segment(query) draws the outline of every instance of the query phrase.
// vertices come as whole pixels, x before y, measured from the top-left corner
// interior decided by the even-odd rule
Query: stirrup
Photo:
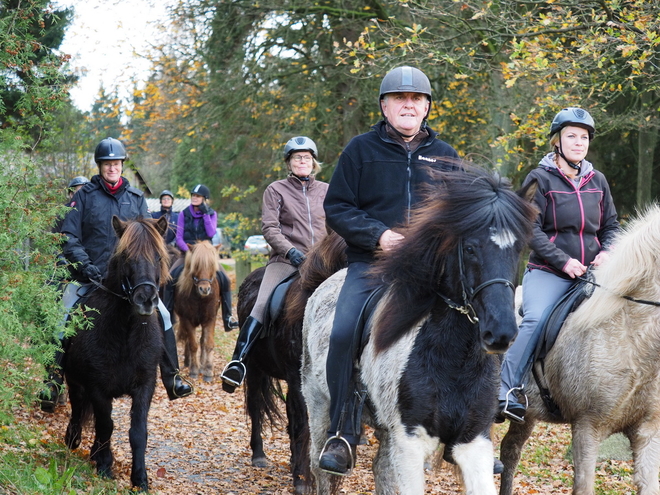
[[[247,372],[246,368],[244,364],[241,360],[231,360],[225,367],[221,375],[221,379],[226,383],[234,387],[240,387],[244,380]],[[229,368],[239,366],[242,368],[242,378],[239,383],[229,378],[224,375]]]
[[[323,469],[319,467],[319,469],[330,474],[338,476],[349,476],[355,466],[355,459],[353,453],[353,449],[348,441],[343,437],[337,434],[327,439],[323,446],[319,455],[319,463],[328,446],[331,441],[336,440],[340,440],[345,444],[348,449],[349,454],[350,458],[350,462],[346,472],[344,473],[339,473],[332,471],[328,471]]]
[[[519,423],[524,423],[524,416],[521,417],[514,414],[508,410],[510,393],[511,395],[514,391],[518,391],[524,397],[525,401],[524,407],[526,412],[529,405],[527,396],[524,392],[524,385],[518,387],[514,387],[508,390],[505,397],[505,406],[501,413],[501,414],[509,419]]]

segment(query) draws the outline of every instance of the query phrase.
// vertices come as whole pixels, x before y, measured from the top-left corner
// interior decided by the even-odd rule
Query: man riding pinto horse
[[[127,157],[125,147],[119,140],[109,137],[97,144],[94,157],[100,171],[72,197],[70,210],[65,217],[61,231],[66,236],[63,248],[63,255],[70,264],[71,280],[65,287],[62,300],[65,307],[71,309],[88,292],[101,287],[110,256],[117,241],[117,237],[112,226],[112,217],[116,216],[124,221],[141,217],[150,218],[142,191],[131,186],[122,175],[123,164]],[[192,394],[192,387],[180,377],[175,337],[171,326],[169,313],[159,299],[158,307],[162,325],[164,344],[160,365],[162,381],[170,401]],[[66,342],[62,342],[62,352],[56,352],[55,367],[51,371],[45,389],[40,395],[41,408],[46,411],[53,412],[63,383],[61,368],[65,366]]]

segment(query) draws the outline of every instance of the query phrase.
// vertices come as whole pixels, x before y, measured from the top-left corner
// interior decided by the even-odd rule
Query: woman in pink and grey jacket
[[[519,398],[524,394],[522,382],[539,337],[537,325],[545,310],[556,303],[586,271],[589,265],[599,265],[607,260],[607,251],[619,227],[616,211],[605,176],[594,168],[585,158],[595,131],[594,119],[583,109],[571,107],[562,109],[551,122],[550,143],[554,151],[546,155],[525,180],[524,185],[536,179],[538,186],[535,201],[540,211],[530,243],[531,252],[523,281],[523,318],[517,338],[505,356],[502,367],[498,422],[507,419],[518,422],[524,422],[525,406]]]
[[[327,183],[316,180],[314,175],[320,171],[320,165],[317,160],[317,147],[310,138],[303,136],[291,138],[286,144],[284,150],[284,159],[289,173],[287,178],[273,182],[266,189],[263,196],[262,211],[262,233],[272,249],[253,309],[241,328],[232,358],[222,373],[223,390],[231,394],[244,381],[246,369],[243,362],[253,344],[260,334],[267,302],[272,292],[278,284],[295,273],[305,258],[305,252],[327,235],[323,205],[328,187]]]

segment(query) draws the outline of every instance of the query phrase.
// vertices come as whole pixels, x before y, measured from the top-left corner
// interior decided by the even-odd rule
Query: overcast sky
[[[74,104],[81,110],[86,111],[90,109],[96,98],[101,84],[108,90],[116,85],[120,88],[120,96],[126,98],[132,89],[131,78],[147,79],[148,75],[149,62],[143,57],[151,42],[159,37],[157,24],[166,18],[166,8],[172,0],[56,0],[56,6],[74,7],[74,18],[67,31],[61,50],[71,55],[71,66],[80,77],[78,86],[72,89],[71,93]]]

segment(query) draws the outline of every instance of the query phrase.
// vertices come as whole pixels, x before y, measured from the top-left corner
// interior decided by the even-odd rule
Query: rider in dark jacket
[[[407,225],[409,212],[421,199],[421,189],[424,184],[434,182],[427,172],[428,166],[439,168],[452,168],[459,157],[452,147],[437,138],[437,134],[425,124],[431,105],[431,84],[425,74],[416,68],[404,66],[395,68],[384,77],[381,85],[379,103],[384,119],[372,127],[372,131],[353,138],[343,151],[331,180],[324,204],[328,226],[342,236],[347,243],[348,271],[337,301],[326,364],[326,373],[331,400],[328,439],[319,461],[320,469],[336,474],[346,474],[354,462],[354,456],[360,435],[356,396],[350,386],[355,354],[355,333],[359,315],[374,286],[369,272],[378,250],[389,251],[405,237],[396,228]]]
[[[76,283],[69,283],[65,289],[62,300],[65,307],[70,308],[88,291],[102,284],[117,238],[111,224],[113,214],[123,221],[144,217],[150,217],[142,190],[131,187],[128,181],[121,175],[126,154],[125,148],[119,140],[107,138],[99,143],[95,151],[95,160],[99,168],[99,174],[75,194],[71,202],[71,208],[64,220],[62,232],[66,237],[62,252],[71,265],[71,274]],[[165,346],[161,362],[161,377],[170,400],[192,394],[192,387],[179,376],[176,342],[171,326],[169,314],[160,300],[158,307],[163,329]],[[63,382],[60,374],[53,370],[46,389],[40,396],[42,410],[53,411]],[[59,368],[64,364],[64,353],[58,353],[55,360]]]
[[[175,241],[177,228],[178,212],[173,211],[173,203],[174,197],[170,190],[163,190],[159,197],[161,205],[160,211],[152,213],[152,218],[158,219],[164,215],[168,221],[168,229],[165,235],[165,240],[166,244],[173,244]]]

